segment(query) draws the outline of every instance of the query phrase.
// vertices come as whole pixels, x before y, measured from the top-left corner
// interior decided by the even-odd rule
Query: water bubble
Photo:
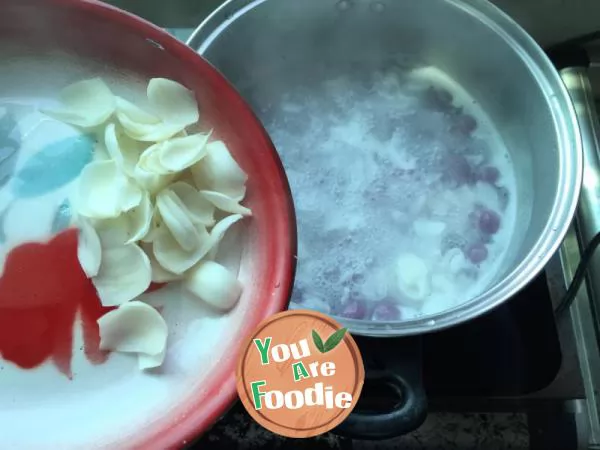
[[[336,5],[337,9],[340,11],[345,11],[349,10],[351,6],[352,6],[350,1],[348,0],[340,0]]]
[[[379,2],[374,2],[376,3],[372,3],[370,7],[373,12],[377,13],[381,13],[385,10],[385,6],[383,3]]]

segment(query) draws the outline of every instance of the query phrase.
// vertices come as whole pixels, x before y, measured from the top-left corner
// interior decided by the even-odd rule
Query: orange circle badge
[[[237,389],[242,402],[249,413],[260,425],[273,432],[287,437],[300,438],[312,437],[330,431],[346,419],[356,404],[364,383],[364,368],[359,350],[351,335],[334,320],[323,314],[306,310],[294,310],[277,314],[262,322],[245,343],[237,369]]]

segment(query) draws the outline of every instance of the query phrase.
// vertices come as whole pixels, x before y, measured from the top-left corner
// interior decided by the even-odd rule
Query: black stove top
[[[502,396],[520,396],[540,390],[551,383],[559,370],[561,362],[560,344],[546,277],[543,273],[516,296],[486,315],[456,327],[424,337],[423,345],[424,357],[424,384],[429,397]]]
[[[462,325],[437,333],[424,336],[422,341],[424,386],[430,400],[447,397],[507,397],[520,396],[540,390],[551,383],[559,370],[561,362],[560,344],[554,318],[546,276],[543,272],[519,294],[487,314]],[[197,448],[210,448],[215,445],[225,448],[239,448],[239,440],[253,429],[252,421],[239,402],[206,434],[193,446]],[[312,439],[288,440],[261,429],[260,448],[308,448],[315,450],[322,448],[352,448],[350,440],[336,437],[330,434]],[[370,388],[357,408],[369,409],[377,403],[379,409],[387,406],[392,407],[395,402],[393,394],[383,385]]]

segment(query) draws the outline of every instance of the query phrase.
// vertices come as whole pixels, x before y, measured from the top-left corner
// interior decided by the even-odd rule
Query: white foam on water
[[[509,154],[499,135],[478,105],[463,93],[454,96],[453,107],[444,111],[425,106],[425,96],[428,86],[396,74],[376,74],[370,84],[340,77],[326,82],[309,94],[301,88],[283,94],[283,101],[270,112],[266,125],[281,156],[292,188],[297,214],[299,237],[298,269],[292,308],[307,307],[336,315],[350,297],[366,300],[370,306],[383,299],[398,301],[403,319],[438,313],[473,298],[487,288],[501,261],[515,225],[516,186]],[[420,306],[406,306],[394,291],[394,267],[399,254],[411,252],[424,260],[431,276],[436,276],[431,293]],[[477,204],[501,214],[501,228],[486,244],[489,257],[479,266],[468,261],[461,255],[447,251],[451,241],[471,242],[483,238],[478,231],[475,236],[471,225]],[[453,180],[452,169],[448,180],[448,158],[466,158],[470,167],[495,166],[501,174],[496,186],[481,181],[460,186]],[[470,115],[477,120],[477,128],[470,136],[452,131],[452,114],[460,116]],[[433,237],[422,224],[432,222],[445,224],[445,232]],[[450,279],[450,285],[442,289],[437,274]]]

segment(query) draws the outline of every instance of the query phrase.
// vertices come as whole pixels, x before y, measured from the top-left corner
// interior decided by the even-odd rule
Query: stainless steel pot
[[[464,304],[432,316],[400,322],[376,322],[337,318],[355,334],[366,336],[407,336],[440,330],[477,317],[512,297],[542,270],[563,239],[576,209],[582,176],[582,150],[574,109],[557,73],[539,46],[512,20],[489,2],[478,0],[230,0],[208,17],[193,34],[188,43],[221,71],[252,105],[260,117],[269,110],[263,96],[255,95],[261,91],[281,92],[299,82],[319,81],[325,67],[358,77],[391,59],[406,56],[435,66],[460,82],[485,110],[511,151],[517,178],[519,227],[516,231],[503,264],[485,292]],[[388,413],[387,420],[353,423],[355,435],[367,434],[371,437],[383,437],[407,431],[422,419],[425,397],[415,367],[415,345],[404,340],[393,343],[389,351],[397,352],[398,346],[410,347],[405,355],[411,376],[402,376],[397,383],[406,399],[401,409]],[[269,102],[282,101],[276,96],[270,96]],[[401,370],[397,368],[386,372],[398,374]],[[371,351],[381,351],[379,343]]]

